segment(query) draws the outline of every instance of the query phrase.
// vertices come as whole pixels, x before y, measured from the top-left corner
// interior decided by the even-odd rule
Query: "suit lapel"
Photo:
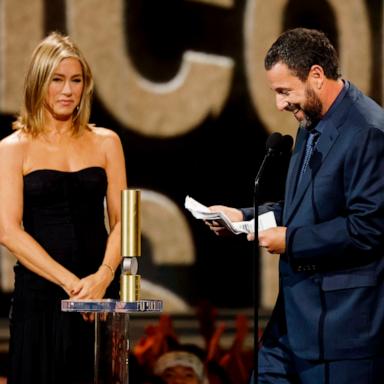
[[[302,149],[306,142],[309,133],[305,129],[299,128],[298,133],[296,138],[296,142],[293,154],[292,154],[287,174],[287,180],[285,201],[284,208],[283,217],[287,217],[288,212],[293,200],[298,179],[299,171],[300,164],[302,163],[302,159],[304,155],[304,149]]]

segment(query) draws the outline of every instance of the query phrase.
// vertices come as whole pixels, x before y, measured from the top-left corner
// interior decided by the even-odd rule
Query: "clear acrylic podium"
[[[130,348],[129,329],[129,315],[137,313],[162,313],[163,305],[162,300],[154,300],[140,299],[140,276],[137,272],[138,268],[137,258],[141,256],[140,203],[141,190],[130,189],[121,191],[121,254],[120,297],[121,301],[108,299],[100,300],[61,300],[61,310],[67,312],[95,312],[95,343],[94,384],[129,384],[129,352]],[[112,272],[114,274],[112,267],[103,262]]]
[[[129,302],[125,302],[114,300],[107,299],[103,300],[62,300],[61,305],[62,311],[69,312],[91,312],[95,313],[95,369],[94,384],[129,384],[129,352],[130,348],[129,333],[129,315],[137,313],[158,313],[162,312],[163,304],[161,300],[142,300]]]

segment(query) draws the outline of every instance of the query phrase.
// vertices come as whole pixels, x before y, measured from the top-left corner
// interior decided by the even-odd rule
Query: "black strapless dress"
[[[10,346],[9,383],[26,384],[93,383],[94,329],[94,323],[86,322],[79,313],[61,313],[61,300],[68,298],[64,290],[34,273],[17,263],[15,267],[15,285],[10,316],[10,329],[11,333]],[[107,187],[107,177],[104,169],[100,167],[90,167],[74,172],[65,172],[54,170],[36,170],[24,176],[24,209],[23,224],[25,229],[49,254],[53,258],[81,278],[97,271],[103,259],[108,235],[104,223],[104,199]],[[106,297],[117,298],[118,292],[118,280],[109,287]]]

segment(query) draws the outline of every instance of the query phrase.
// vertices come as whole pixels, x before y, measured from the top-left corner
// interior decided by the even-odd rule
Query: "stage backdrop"
[[[383,91],[382,72],[383,60],[382,1],[375,0],[99,0],[0,0],[0,116],[1,138],[11,132],[11,123],[19,108],[25,68],[33,48],[49,31],[56,30],[70,34],[84,52],[93,70],[96,88],[92,117],[92,123],[115,130],[122,140],[126,157],[129,187],[141,189],[143,200],[143,254],[138,268],[143,278],[143,295],[157,295],[165,299],[168,309],[183,310],[204,299],[221,308],[251,307],[253,300],[253,250],[243,236],[223,239],[215,237],[202,222],[195,220],[183,207],[186,194],[205,204],[223,204],[240,207],[252,205],[254,178],[264,154],[265,140],[273,131],[295,134],[295,122],[290,114],[276,112],[273,93],[268,88],[264,77],[263,58],[269,46],[282,31],[297,26],[320,28],[328,34],[340,53],[343,75],[382,104]],[[262,269],[263,305],[269,308],[273,303],[276,285],[276,256],[263,255]],[[273,176],[265,180],[265,199],[281,198],[285,164],[277,164],[268,172]],[[12,276],[3,265],[2,272],[3,288]]]

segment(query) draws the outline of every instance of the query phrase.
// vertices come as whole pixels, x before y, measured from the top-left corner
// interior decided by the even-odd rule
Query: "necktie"
[[[315,146],[318,138],[319,136],[319,132],[315,130],[314,130],[312,131],[311,131],[308,137],[305,150],[305,153],[300,173],[299,180],[299,184],[307,168],[309,164]]]

